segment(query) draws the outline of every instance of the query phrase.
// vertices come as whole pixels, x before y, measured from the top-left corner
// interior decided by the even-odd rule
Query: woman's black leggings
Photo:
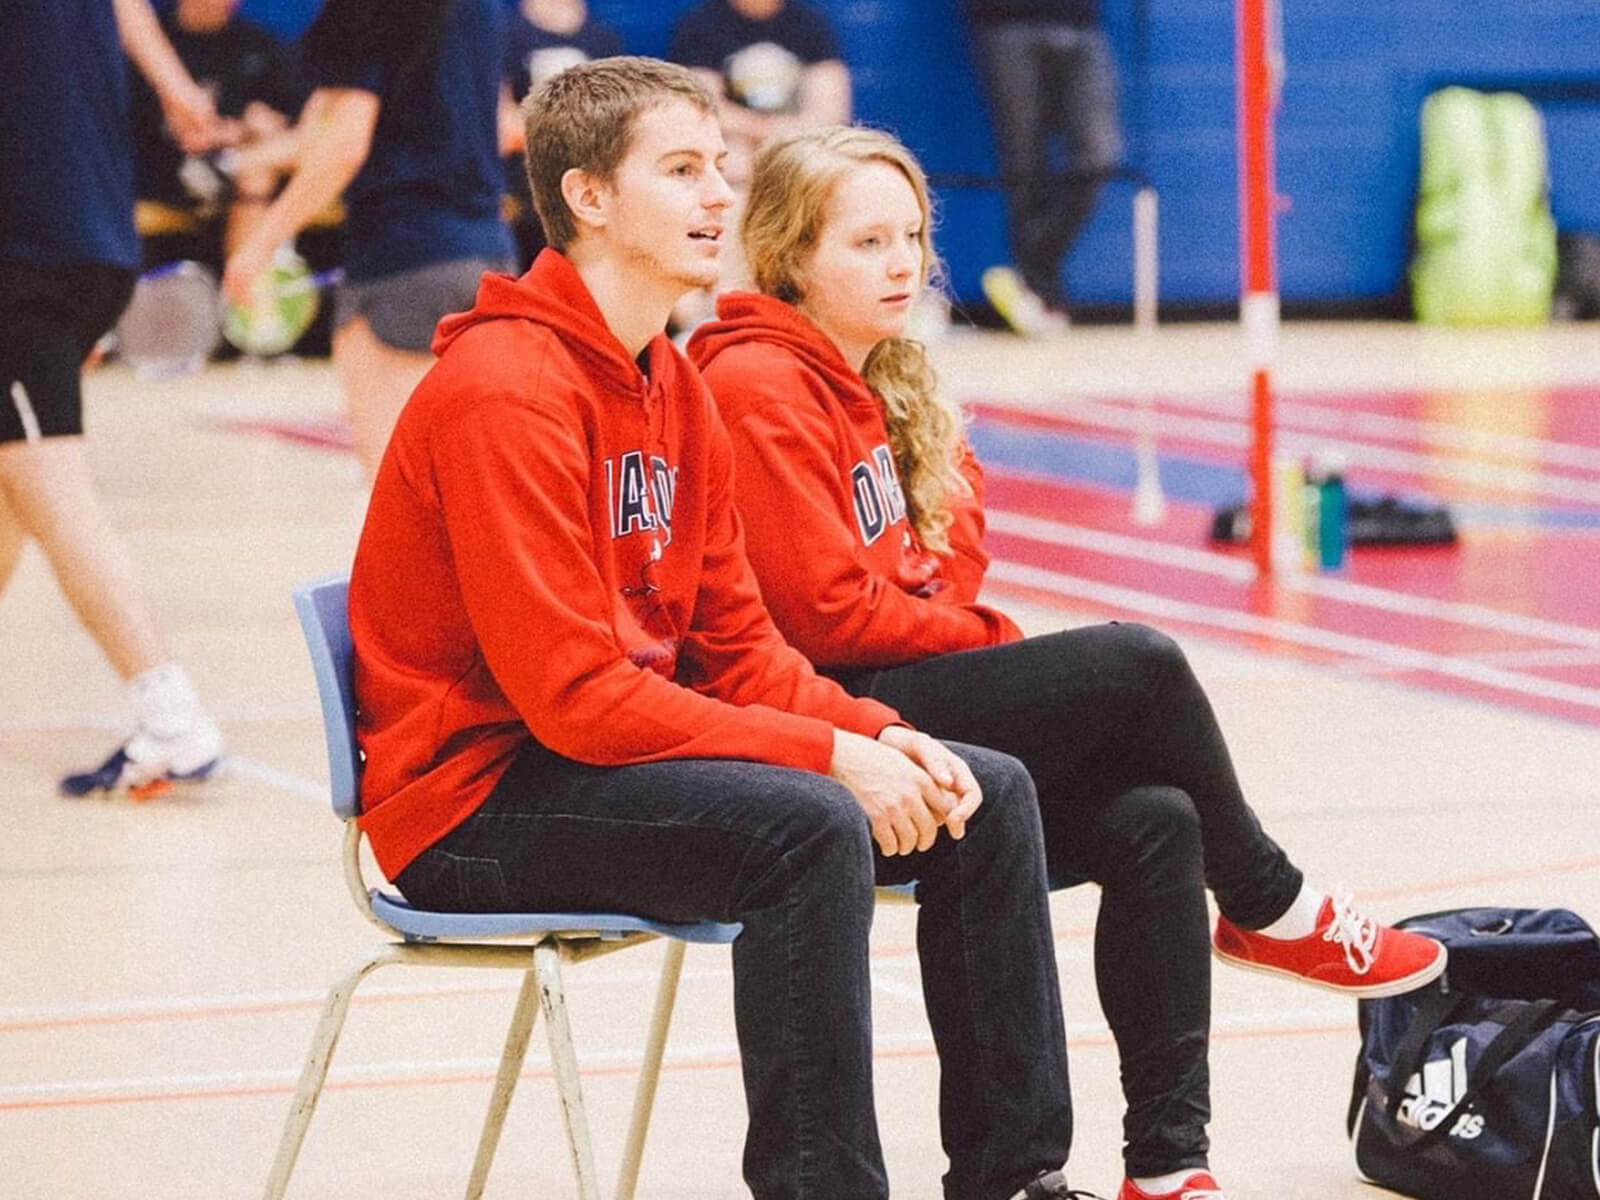
[[[884,701],[928,734],[1009,752],[1027,765],[1037,787],[1051,878],[1056,887],[1089,878],[1103,887],[1094,949],[1099,998],[1118,1046],[1127,1111],[1124,1124],[1126,1167],[1130,1175],[1153,1175],[1206,1163],[1209,1115],[1210,933],[1203,889],[1210,886],[1223,913],[1240,926],[1258,929],[1285,913],[1301,887],[1302,875],[1264,831],[1244,798],[1211,706],[1177,643],[1141,625],[1110,623],[884,669],[838,675],[849,691]]]

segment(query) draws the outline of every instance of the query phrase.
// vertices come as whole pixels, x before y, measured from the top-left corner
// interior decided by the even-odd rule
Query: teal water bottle
[[[1307,540],[1315,539],[1317,567],[1322,570],[1336,570],[1344,565],[1347,547],[1347,501],[1344,480],[1344,461],[1342,456],[1332,452],[1319,452],[1313,457],[1307,472],[1307,483],[1316,493],[1316,517],[1314,533],[1308,527]]]

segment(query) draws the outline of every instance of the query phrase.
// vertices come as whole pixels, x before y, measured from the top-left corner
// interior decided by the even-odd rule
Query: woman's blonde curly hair
[[[845,174],[863,163],[882,162],[900,171],[911,186],[922,212],[922,285],[939,272],[931,241],[932,211],[925,175],[911,152],[893,136],[872,128],[832,126],[810,129],[773,140],[757,154],[741,228],[742,243],[757,290],[797,306],[803,303],[805,268],[820,235],[833,189]],[[881,400],[912,526],[925,548],[948,557],[952,552],[947,533],[952,520],[950,497],[971,492],[957,465],[963,435],[961,415],[939,396],[934,372],[919,341],[893,337],[877,344],[861,369],[865,382]]]

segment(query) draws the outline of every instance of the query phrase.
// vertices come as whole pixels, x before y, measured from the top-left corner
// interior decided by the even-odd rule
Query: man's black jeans
[[[882,1200],[889,1195],[873,1107],[868,934],[874,909],[873,885],[918,881],[917,940],[927,1012],[940,1056],[940,1130],[950,1164],[944,1185],[946,1200],[1001,1200],[1066,1160],[1072,1130],[1066,1057],[1037,802],[1026,771],[1011,758],[985,749],[954,747],[971,766],[986,797],[960,842],[943,833],[928,852],[890,858],[877,853],[863,811],[846,787],[820,774],[739,761],[683,760],[615,768],[572,763],[531,742],[512,764],[482,807],[408,866],[395,881],[409,901],[430,908],[481,910],[623,911],[672,922],[705,919],[744,923],[733,949],[735,1013],[749,1116],[743,1171],[756,1200]]]

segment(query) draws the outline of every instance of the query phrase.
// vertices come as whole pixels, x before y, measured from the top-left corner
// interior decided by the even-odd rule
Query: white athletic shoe
[[[210,718],[200,715],[172,733],[158,734],[143,724],[96,769],[64,776],[58,785],[61,795],[80,798],[96,792],[126,791],[136,799],[146,799],[166,793],[177,783],[198,783],[216,775],[222,762],[223,746],[220,730]]]
[[[1029,288],[1018,273],[1010,267],[996,266],[985,269],[981,277],[981,286],[986,298],[1013,331],[1024,337],[1035,338],[1058,337],[1067,332],[1070,323],[1065,315],[1049,308],[1041,297]]]

